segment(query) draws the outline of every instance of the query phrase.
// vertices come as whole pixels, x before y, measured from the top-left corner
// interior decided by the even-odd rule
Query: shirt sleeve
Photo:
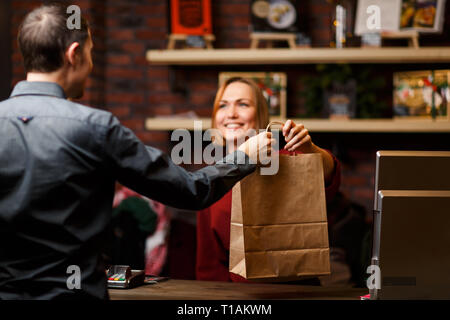
[[[329,202],[334,198],[339,189],[341,181],[341,165],[339,161],[330,151],[326,150],[332,157],[334,162],[334,170],[330,178],[326,181],[325,182],[325,187],[326,201]]]
[[[221,198],[238,181],[255,170],[256,165],[250,163],[248,156],[243,152],[237,151],[220,160],[214,165],[208,166],[194,172],[189,172],[183,168],[174,164],[170,157],[158,149],[144,145],[131,130],[121,125],[115,116],[111,116],[110,121],[104,132],[104,150],[110,170],[114,173],[114,177],[122,184],[147,197],[172,207],[196,210],[206,208]]]

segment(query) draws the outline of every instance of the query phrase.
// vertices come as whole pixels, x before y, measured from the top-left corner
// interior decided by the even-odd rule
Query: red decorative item
[[[423,78],[423,79],[425,86],[431,86],[433,91],[436,92],[437,92],[437,86],[435,85],[431,82],[430,82],[428,78]]]
[[[212,34],[211,4],[210,0],[171,0],[171,34],[200,35]]]
[[[430,86],[431,84],[431,82],[427,79],[429,78],[424,77],[426,78],[423,78],[424,83],[426,86]]]

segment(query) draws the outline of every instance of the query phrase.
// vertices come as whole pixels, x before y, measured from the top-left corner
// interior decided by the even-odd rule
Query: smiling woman
[[[223,138],[223,144],[227,144],[231,153],[237,147],[236,143],[242,139],[250,129],[265,128],[269,122],[269,116],[267,102],[261,91],[252,80],[234,77],[227,80],[219,89],[215,98],[212,116],[212,128],[217,128]]]
[[[231,152],[239,147],[239,143],[244,141],[251,131],[265,129],[269,123],[269,110],[267,101],[261,90],[254,81],[247,78],[233,77],[223,82],[216,95],[212,116],[212,128],[217,130],[219,134],[218,141],[213,141],[226,147],[227,152]],[[224,281],[236,281],[241,282],[246,280],[237,275],[229,273],[229,254],[231,210],[231,190],[221,199],[208,208],[199,212],[197,216],[197,240],[196,279],[201,280]],[[283,137],[287,143],[281,153],[318,153],[322,154],[327,200],[331,200],[339,188],[340,180],[340,166],[336,158],[329,152],[317,146],[313,143],[308,131],[302,124],[296,124],[288,119],[283,125],[282,130]]]
[[[216,127],[222,134],[228,144],[238,140],[244,136],[248,130],[255,127],[256,104],[256,100],[250,86],[237,82],[234,82],[227,86],[219,103],[219,107],[215,116]]]

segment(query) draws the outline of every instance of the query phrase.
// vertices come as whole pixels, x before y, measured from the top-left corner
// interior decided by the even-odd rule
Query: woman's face
[[[256,113],[256,99],[250,86],[241,82],[233,82],[227,86],[221,98],[218,111],[216,112],[215,121],[217,129],[218,129],[227,142],[232,142],[238,139],[243,139],[249,129],[255,129]]]

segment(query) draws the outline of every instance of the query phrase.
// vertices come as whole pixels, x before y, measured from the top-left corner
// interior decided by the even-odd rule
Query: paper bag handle
[[[278,124],[283,126],[284,124],[283,122],[277,121],[272,121],[267,125],[266,130],[266,132],[270,132],[271,130],[271,126],[275,124]],[[298,155],[295,151],[293,152],[291,152],[287,153],[291,156],[295,156]]]
[[[269,123],[266,128],[266,132],[269,132],[271,130],[271,126],[275,124],[278,124],[283,126],[284,124],[283,122],[277,121],[273,121]]]

